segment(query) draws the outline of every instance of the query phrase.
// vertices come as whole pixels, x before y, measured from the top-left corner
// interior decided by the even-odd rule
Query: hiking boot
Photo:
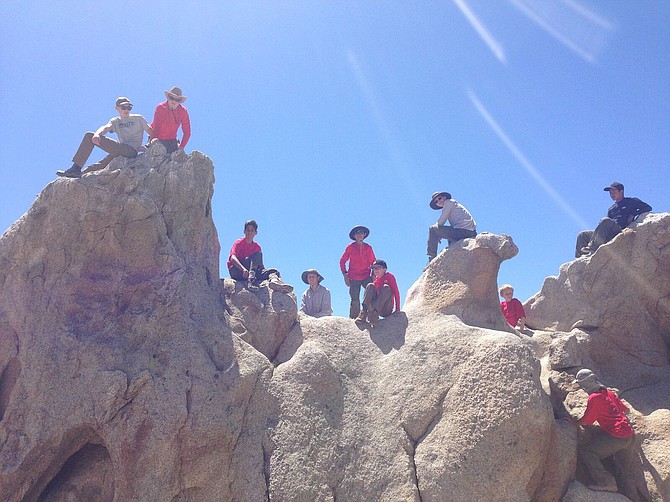
[[[368,314],[368,323],[372,326],[376,325],[379,321],[379,315],[377,312],[373,311]]]
[[[361,311],[358,315],[355,320],[355,323],[360,324],[366,323],[367,321],[367,312],[365,311]]]
[[[580,249],[583,256],[586,255],[586,256],[590,255],[594,252],[589,246],[585,246]]]
[[[595,491],[618,492],[618,488],[615,482],[611,483],[605,484],[592,484],[587,486],[588,489]]]
[[[65,170],[57,170],[56,173],[58,176],[72,178],[80,178],[82,175],[81,168],[78,164],[73,164],[69,169]]]

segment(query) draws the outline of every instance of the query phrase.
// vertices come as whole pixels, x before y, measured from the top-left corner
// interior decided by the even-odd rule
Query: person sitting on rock
[[[387,263],[383,260],[379,259],[374,261],[372,269],[375,280],[366,286],[363,299],[363,306],[361,311],[355,320],[357,324],[368,322],[373,327],[378,321],[380,316],[387,317],[400,310],[400,294],[395,277],[387,271]]]
[[[154,131],[150,143],[160,142],[165,146],[168,155],[179,149],[184,149],[189,140],[191,133],[190,118],[187,110],[183,105],[187,98],[182,95],[182,90],[178,87],[172,87],[169,91],[165,90],[166,101],[158,104],[155,109],[153,121],[151,125]],[[177,141],[177,131],[181,125],[182,131],[182,137],[181,141]]]
[[[308,269],[302,273],[302,281],[310,286],[302,295],[300,311],[309,316],[318,318],[331,315],[333,311],[331,307],[331,298],[330,291],[319,283],[325,278],[315,269]]]
[[[84,136],[78,149],[73,159],[73,165],[66,170],[57,170],[56,174],[63,177],[78,178],[87,173],[103,169],[117,156],[121,156],[129,158],[135,158],[139,152],[147,150],[143,145],[144,130],[151,137],[153,131],[143,116],[129,113],[134,107],[127,97],[119,97],[116,101],[115,107],[120,117],[114,117],[94,132],[87,132]],[[102,160],[87,167],[82,172],[82,167],[85,165],[95,146],[97,146],[109,154]],[[103,135],[109,132],[114,132],[118,135],[120,143]]]
[[[641,214],[652,211],[651,206],[637,198],[627,197],[624,196],[624,185],[618,182],[614,182],[602,190],[609,192],[610,196],[615,202],[608,210],[607,217],[602,219],[593,231],[588,230],[580,232],[577,238],[575,257],[578,258],[584,255],[589,255],[595,252],[598,247],[610,241]]]
[[[499,294],[504,300],[500,302],[502,312],[508,323],[515,328],[518,326],[519,331],[525,331],[525,326],[526,316],[523,306],[519,300],[513,297],[514,293],[514,290],[512,286],[508,284],[504,284],[499,289]]]
[[[582,418],[578,420],[578,425],[592,425],[598,421],[599,429],[588,442],[580,447],[580,456],[594,483],[587,487],[596,491],[618,492],[616,481],[612,475],[606,470],[601,461],[605,458],[611,456],[628,448],[634,443],[635,432],[625,414],[629,410],[615,393],[599,382],[595,373],[588,369],[581,369],[577,374],[573,383],[577,384],[589,394],[586,410]]]
[[[437,223],[429,227],[429,233],[427,247],[427,253],[429,262],[436,257],[438,245],[443,238],[447,239],[449,245],[457,241],[468,238],[472,238],[477,235],[476,228],[476,223],[467,209],[455,200],[451,198],[451,194],[447,192],[435,192],[432,196],[429,206],[436,211],[441,209],[441,213]],[[444,226],[448,220],[451,226]]]
[[[274,291],[288,293],[294,290],[292,286],[281,281],[279,270],[273,268],[269,269],[264,268],[261,248],[259,244],[254,241],[257,232],[258,226],[255,220],[247,220],[244,225],[244,232],[245,236],[235,241],[231,249],[227,265],[229,272],[231,278],[237,280],[247,280],[247,285],[248,289],[258,289],[258,285],[263,281],[268,280],[270,288]]]
[[[340,261],[340,268],[343,275],[345,284],[349,288],[350,300],[350,310],[349,317],[355,319],[358,315],[360,311],[360,290],[372,282],[370,267],[376,258],[372,247],[363,241],[368,237],[370,230],[366,227],[361,225],[357,225],[349,232],[349,236],[354,242],[349,244],[345,249]],[[349,261],[349,270],[345,267]]]

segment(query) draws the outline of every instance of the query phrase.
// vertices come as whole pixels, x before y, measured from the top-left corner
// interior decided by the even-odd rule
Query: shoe
[[[582,255],[586,255],[587,256],[592,254],[593,252],[593,251],[589,246],[585,246],[583,247],[582,247],[580,251],[581,251]]]
[[[247,287],[250,290],[257,290],[259,289],[257,285],[255,284],[254,284],[256,277],[255,271],[250,269],[248,278]]]
[[[587,486],[588,489],[595,491],[618,492],[618,488],[615,482],[611,484],[592,484]]]
[[[379,321],[379,314],[376,312],[370,312],[368,315],[368,321],[367,321],[371,326],[376,325]]]
[[[270,281],[269,286],[273,291],[278,292],[285,293],[289,293],[293,291],[293,286],[280,282],[274,281]]]
[[[367,312],[363,311],[361,311],[358,315],[355,320],[355,323],[360,324],[366,323],[367,321]]]
[[[72,178],[79,178],[82,176],[81,167],[74,163],[69,169],[65,170],[57,170],[56,173],[58,176]]]

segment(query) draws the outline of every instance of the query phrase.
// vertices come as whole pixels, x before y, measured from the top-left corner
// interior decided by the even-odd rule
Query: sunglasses
[[[171,95],[168,96],[169,100],[176,102],[181,102],[181,98],[175,97],[174,97]]]
[[[132,110],[132,106],[127,106],[123,105],[119,107],[123,110]]]

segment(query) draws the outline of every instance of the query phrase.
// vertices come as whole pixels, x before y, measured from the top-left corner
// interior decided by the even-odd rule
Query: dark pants
[[[432,226],[429,229],[429,233],[427,247],[427,254],[430,260],[436,257],[438,244],[444,238],[448,239],[448,244],[452,244],[454,242],[468,238],[473,238],[477,235],[476,231],[467,230],[448,226],[440,226],[436,227]]]
[[[601,461],[606,458],[626,449],[634,443],[635,435],[628,438],[619,438],[612,436],[603,430],[599,430],[585,445],[580,448],[579,452],[582,460],[593,480],[597,484],[605,485],[615,482],[612,475],[606,470]]]
[[[274,269],[265,269],[263,263],[262,251],[259,251],[240,261],[247,270],[254,270],[256,275],[255,282],[260,283],[260,282],[269,278],[270,274],[275,273],[279,276],[278,270]],[[230,278],[237,280],[245,280],[242,270],[233,265],[229,269]]]
[[[76,164],[81,167],[85,166],[95,146],[97,146],[109,154],[100,161],[88,167],[87,172],[103,169],[117,156],[123,156],[129,158],[136,158],[137,152],[132,146],[118,142],[105,136],[100,136],[99,146],[92,143],[93,132],[87,132],[84,136],[80,145],[75,155],[72,160]]]
[[[575,256],[577,258],[588,253],[582,252],[582,248],[589,247],[591,254],[600,246],[608,242],[621,232],[621,228],[616,221],[607,217],[602,219],[593,231],[588,230],[580,232],[577,238]]]
[[[362,280],[358,280],[350,279],[349,293],[351,301],[350,302],[350,318],[355,319],[359,314],[361,309],[360,302],[360,293],[361,287],[365,287],[371,283],[372,281],[371,277],[368,277]]]
[[[170,140],[159,140],[165,147],[168,155],[174,152],[178,149],[178,143],[177,139],[174,139]]]
[[[366,286],[363,301],[363,309],[369,313],[375,313],[382,317],[386,317],[392,314],[393,310],[393,293],[390,287],[386,284],[384,284],[378,293],[375,285],[371,283]]]

